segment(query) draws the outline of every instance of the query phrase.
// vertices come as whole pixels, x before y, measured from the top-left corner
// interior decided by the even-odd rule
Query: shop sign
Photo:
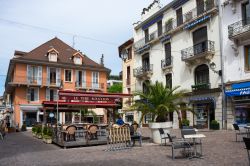
[[[77,101],[92,102],[114,102],[115,100],[114,98],[106,97],[94,97],[78,96],[60,96],[59,99],[62,100],[67,100],[65,101],[69,100]]]
[[[186,30],[184,29],[190,29],[197,25],[198,24],[202,23],[209,19],[211,16],[209,15],[207,15],[194,21],[190,23],[183,27],[185,28],[182,29]]]
[[[246,89],[242,88],[244,89],[235,89],[226,91],[225,94],[228,96],[239,96],[250,95],[250,88],[244,88]]]

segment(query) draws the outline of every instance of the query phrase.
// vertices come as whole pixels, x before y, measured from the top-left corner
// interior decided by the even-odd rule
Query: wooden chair
[[[67,127],[66,130],[67,132],[66,133],[69,141],[72,140],[76,141],[75,134],[75,133],[77,129],[78,128],[74,125],[71,125]]]
[[[97,125],[90,125],[88,128],[86,136],[87,138],[87,140],[96,139],[98,139],[97,135],[98,127]]]

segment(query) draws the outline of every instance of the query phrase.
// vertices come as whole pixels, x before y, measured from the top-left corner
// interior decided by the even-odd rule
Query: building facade
[[[134,46],[133,48],[134,40],[133,38],[132,38],[120,45],[118,49],[119,53],[119,56],[122,60],[122,75],[123,89],[123,93],[130,94],[136,90],[136,79],[133,74],[133,71],[135,63]],[[139,122],[139,113],[135,111],[130,110],[130,107],[133,101],[133,99],[131,98],[129,99],[123,99],[123,105],[121,113],[123,114],[123,118],[126,124],[127,123],[133,123],[135,120],[138,124]]]
[[[228,128],[231,128],[231,123],[236,123],[245,125],[250,122],[250,103],[249,105],[250,97],[250,4],[249,0],[245,1],[226,0],[221,2],[220,7],[221,20],[222,36],[222,45],[225,76],[224,78],[225,86],[226,97],[227,118]]]
[[[141,20],[134,26],[134,62],[133,73],[136,79],[135,84],[136,90],[145,91],[145,82],[153,82],[158,81],[170,87],[180,86],[180,90],[182,89],[187,90],[187,96],[183,100],[196,114],[180,110],[182,119],[186,119],[190,120],[190,125],[202,128],[209,128],[212,120],[217,120],[222,128],[224,123],[222,108],[223,93],[222,92],[222,78],[223,74],[221,68],[220,34],[219,27],[219,12],[217,0],[185,0],[174,0],[162,8],[158,1],[156,0],[148,7],[143,9]],[[174,128],[178,128],[178,121],[177,114],[169,115],[169,120],[173,122]],[[144,117],[144,123],[147,123],[150,118]]]
[[[107,86],[107,76],[111,70],[105,68],[102,64],[98,64],[79,51],[76,50],[57,38],[53,38],[53,39],[41,45],[29,52],[15,51],[14,57],[10,60],[5,87],[5,96],[10,96],[11,101],[14,113],[14,124],[20,128],[24,123],[29,127],[36,122],[40,122],[43,121],[43,113],[41,110],[43,101],[56,101],[58,97],[58,90],[97,91],[106,92]],[[73,122],[79,120],[74,114],[65,112],[60,114],[59,118],[61,123]],[[99,121],[103,122],[106,118],[106,111],[102,110],[95,110],[97,115],[99,116]],[[91,121],[89,117],[86,121]]]

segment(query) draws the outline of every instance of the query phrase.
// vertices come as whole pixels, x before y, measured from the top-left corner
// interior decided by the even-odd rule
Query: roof
[[[26,52],[17,51],[14,53],[18,53],[23,55],[21,56],[13,59],[22,60],[24,60],[44,62],[49,62],[49,60],[47,56],[46,56],[49,50],[55,50],[59,52],[57,62],[53,62],[56,64],[61,63],[66,64],[64,63],[71,65],[75,65],[73,59],[72,61],[72,56],[78,52],[79,52],[58,38],[56,37],[48,41],[29,52],[25,53]],[[109,70],[103,66],[95,62],[89,58],[85,55],[83,55],[83,65],[90,66],[97,68],[103,68]]]

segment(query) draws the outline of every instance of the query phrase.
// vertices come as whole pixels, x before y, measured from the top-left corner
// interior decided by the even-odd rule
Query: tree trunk
[[[181,112],[177,111],[178,120],[179,124],[179,128],[180,130],[182,126],[181,122],[181,118],[180,113]]]

